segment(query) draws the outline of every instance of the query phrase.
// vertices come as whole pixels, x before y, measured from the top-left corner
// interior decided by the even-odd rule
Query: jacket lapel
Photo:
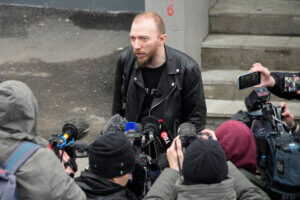
[[[176,82],[175,78],[176,74],[181,73],[181,68],[178,67],[176,63],[176,61],[173,55],[169,53],[169,49],[166,45],[165,47],[166,53],[166,68],[163,72],[160,79],[158,86],[158,90],[159,94],[162,94],[158,97],[153,99],[152,106],[151,104],[151,109],[155,107],[161,103],[173,92],[176,87]]]

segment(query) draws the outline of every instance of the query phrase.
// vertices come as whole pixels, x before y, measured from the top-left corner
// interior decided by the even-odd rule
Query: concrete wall
[[[210,7],[217,1],[215,0],[167,0],[163,1],[159,0],[145,0],[145,11],[153,11],[161,15],[166,25],[167,32],[168,36],[166,44],[175,48],[187,54],[192,57],[198,62],[199,66],[201,66],[201,46],[202,42],[208,33],[209,31],[209,16],[208,12]]]
[[[165,22],[168,36],[167,43],[168,45],[188,54],[196,60],[201,68],[201,46],[202,42],[208,33],[209,31],[209,15],[208,11],[218,0],[141,0],[0,0],[0,4],[19,5],[43,7],[63,8],[72,9],[95,11],[126,12],[132,12],[153,11],[161,15]]]
[[[145,4],[144,0],[0,0],[0,4],[18,5],[27,6],[50,7],[58,8],[77,9],[81,10],[102,11],[107,11],[124,12],[133,11],[135,12],[140,11],[144,11],[145,9]]]

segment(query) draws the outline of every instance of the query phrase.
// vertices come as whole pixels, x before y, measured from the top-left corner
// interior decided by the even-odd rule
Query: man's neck
[[[165,63],[166,59],[166,55],[164,45],[160,47],[157,50],[156,56],[153,58],[152,62],[147,65],[148,68],[157,68],[161,66]]]

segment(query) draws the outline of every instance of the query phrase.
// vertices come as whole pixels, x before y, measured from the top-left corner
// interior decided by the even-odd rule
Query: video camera
[[[300,145],[296,140],[294,135],[290,132],[290,128],[281,119],[282,108],[279,106],[275,106],[269,102],[270,98],[270,93],[265,86],[260,88],[256,88],[245,98],[245,102],[251,121],[251,130],[255,136],[257,147],[257,160],[259,169],[262,174],[262,178],[267,184],[267,188],[270,192],[291,197],[299,191],[300,185],[299,175],[300,173],[299,169],[300,163]]]
[[[49,148],[53,150],[58,157],[62,162],[63,152],[66,152],[70,157],[70,161],[66,163],[65,162],[65,167],[70,166],[75,173],[77,170],[77,165],[75,161],[76,158],[81,157],[87,157],[86,150],[87,152],[88,145],[76,141],[86,136],[88,132],[89,128],[89,124],[88,123],[85,119],[81,118],[72,118],[64,123],[61,134],[56,134],[49,138]]]

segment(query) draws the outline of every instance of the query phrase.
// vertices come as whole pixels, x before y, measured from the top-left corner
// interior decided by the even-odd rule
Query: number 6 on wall
[[[175,11],[173,7],[174,7],[174,4],[170,4],[167,8],[167,14],[170,16],[174,15]]]

